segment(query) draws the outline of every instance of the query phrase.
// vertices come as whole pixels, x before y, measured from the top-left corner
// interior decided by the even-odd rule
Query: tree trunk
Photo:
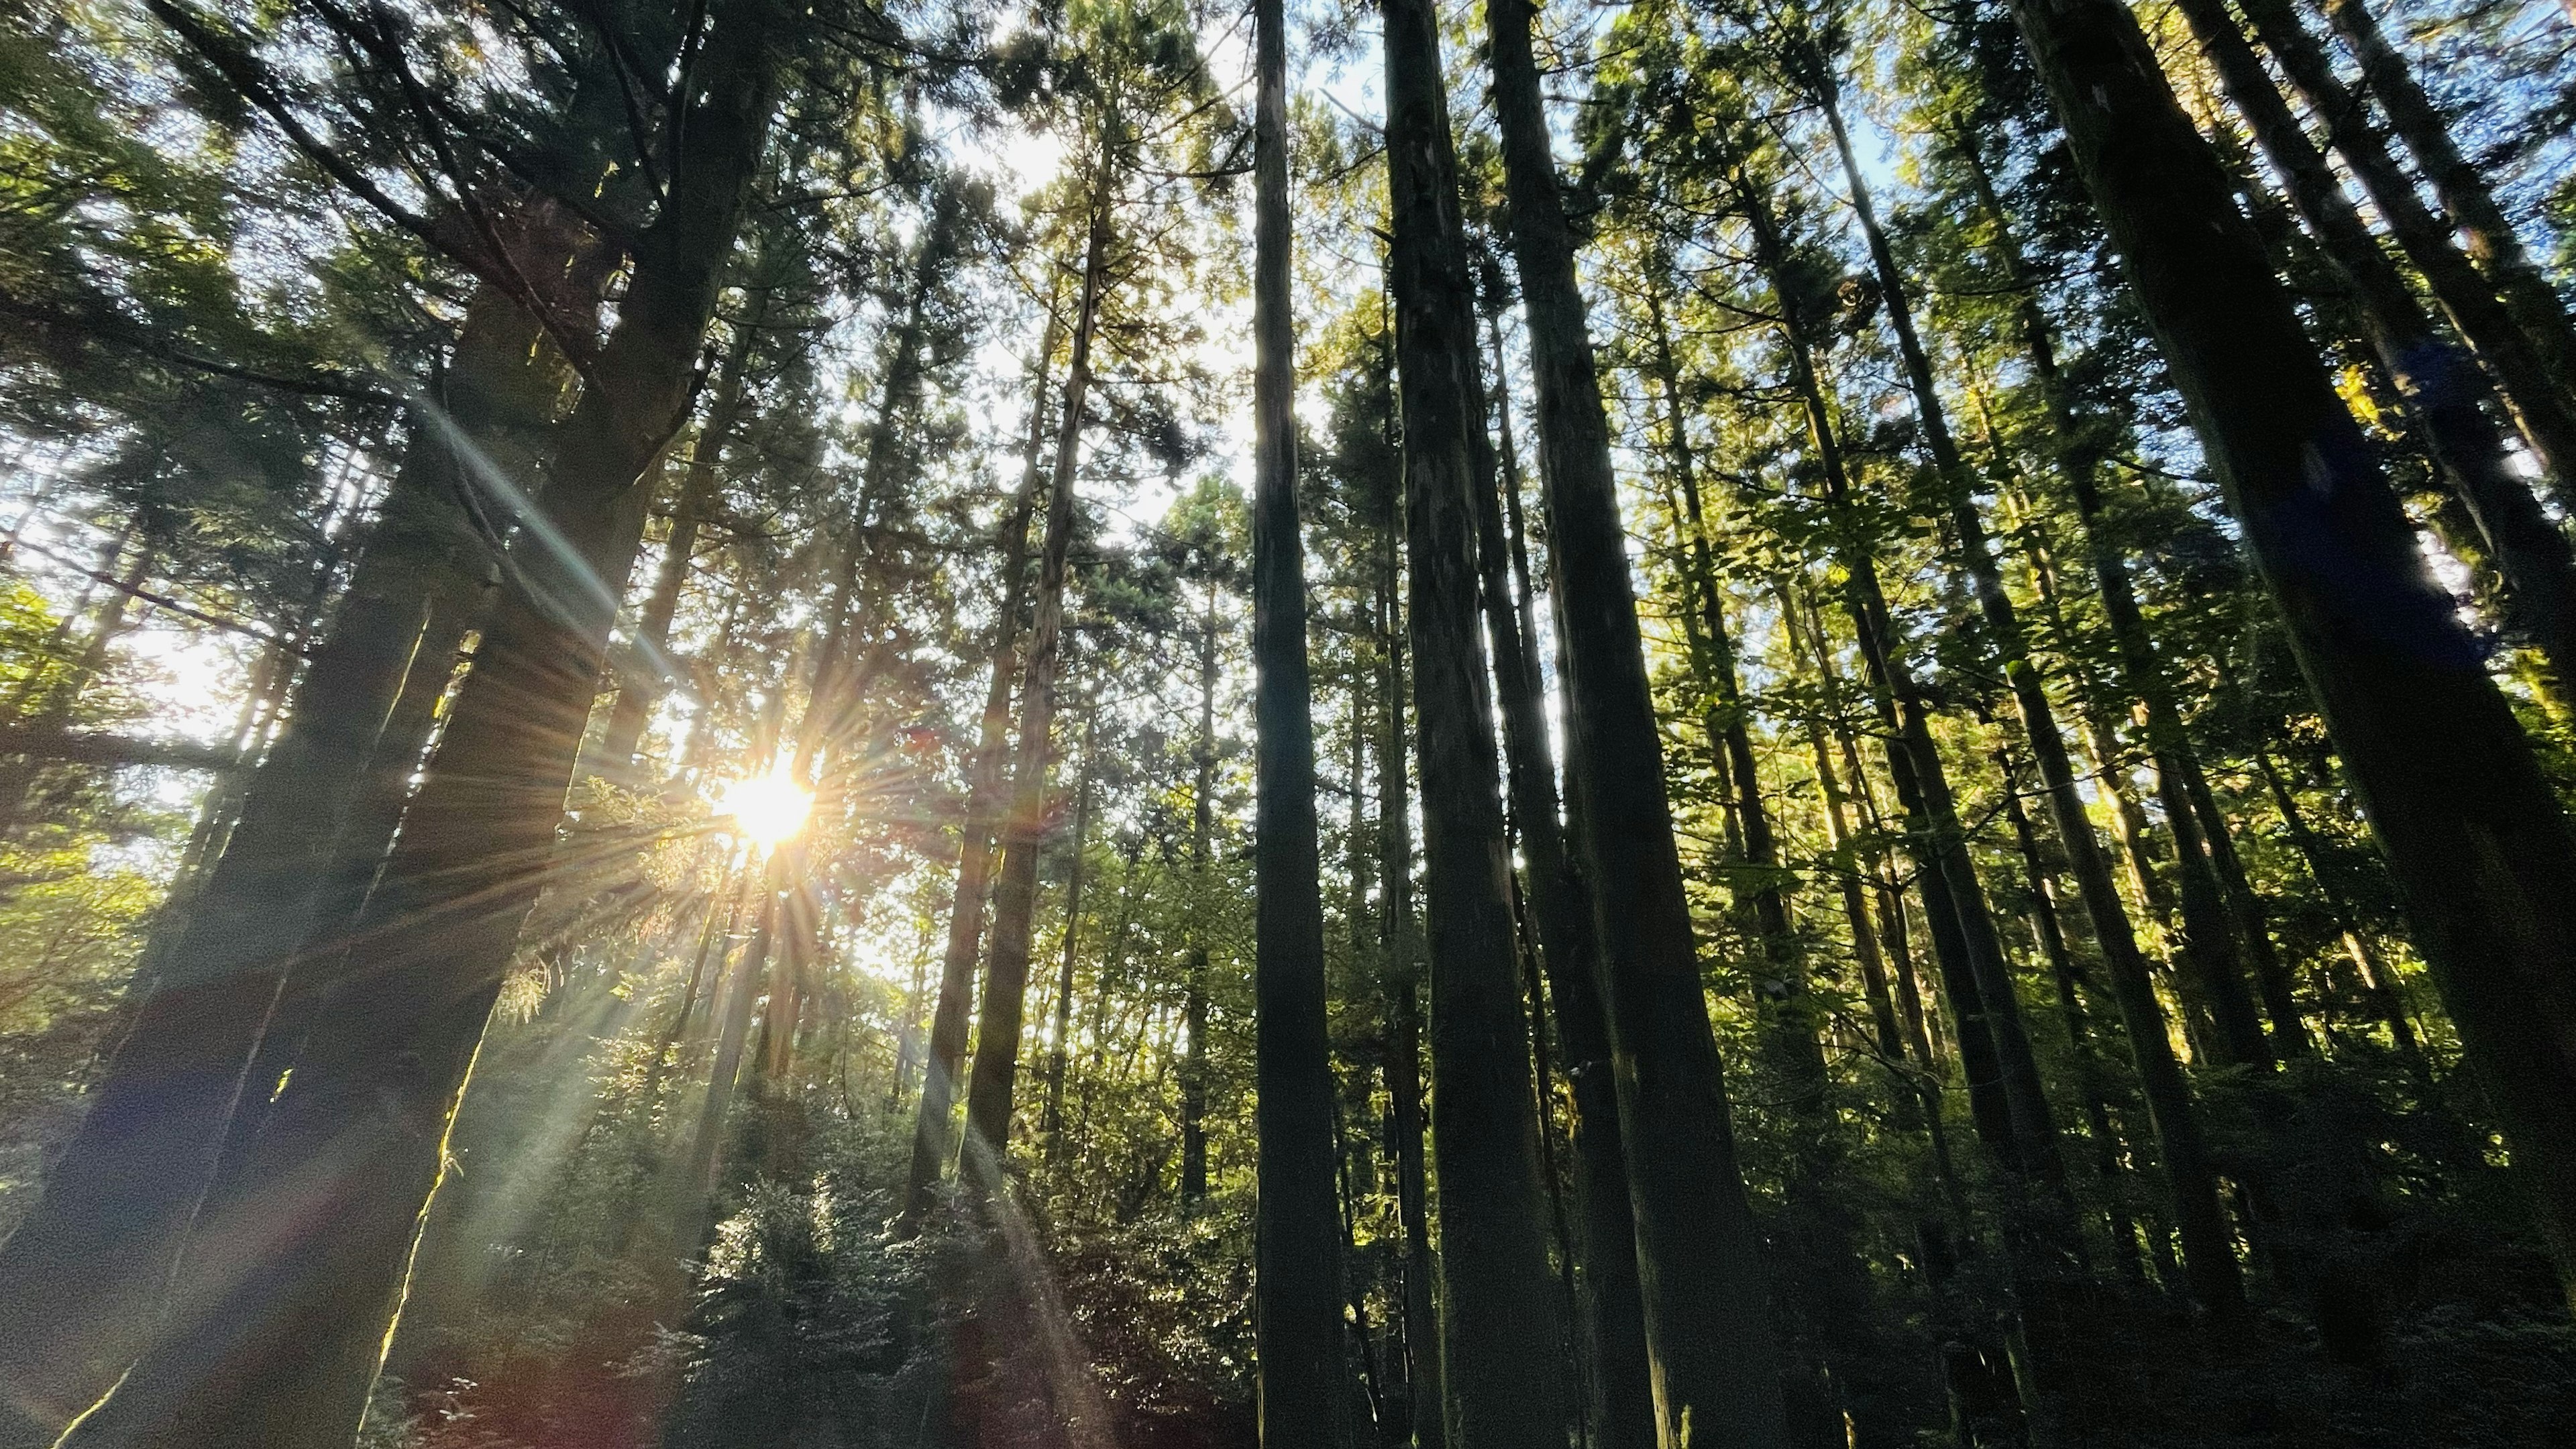
[[[2134,1283],[2145,1279],[2135,1226],[2129,1215],[2121,1162],[2122,1146],[2113,1128],[2087,1013],[2079,992],[2079,972],[2067,942],[2057,908],[2055,874],[2020,795],[2009,758],[1999,749],[1996,763],[2006,783],[2005,808],[2027,873],[2031,927],[2054,984],[2093,1149],[2094,1163],[2115,1261],[2123,1277]],[[2215,1183],[2207,1185],[2210,1202],[2216,1204]]]
[[[2418,941],[2499,1114],[2563,1281],[2576,1291],[2576,862],[2576,842],[2515,720],[2419,554],[2412,533],[2250,229],[2235,212],[2225,177],[2170,92],[2132,15],[2110,0],[2016,0],[2015,16],[2069,135],[2075,162],[2124,260],[2124,269],[2292,639],[2293,647],[2403,892]]]
[[[718,501],[719,466],[741,417],[748,363],[769,307],[773,290],[756,266],[747,289],[748,314],[735,323],[706,416],[691,447],[689,464],[672,510],[654,582],[639,613],[636,635],[638,659],[634,676],[622,682],[596,758],[612,777],[630,770],[651,710],[671,681],[647,677],[660,671],[680,597],[689,577],[699,528]]]
[[[2364,0],[2322,0],[2321,7],[2358,62],[2364,79],[2442,204],[2469,254],[2557,378],[2562,392],[2576,387],[2576,336],[2561,297],[2528,253],[2482,173],[2460,151],[2441,112],[2417,81],[2407,60],[2390,42]]]
[[[1749,1449],[1781,1449],[1788,1433],[1766,1277],[1739,1167],[1673,830],[1600,389],[1531,44],[1531,9],[1522,0],[1488,5],[1497,113],[1502,129],[1513,250],[1527,313],[1555,596],[1563,639],[1571,798],[1579,802],[1578,850],[1592,888],[1605,1008],[1631,1196],[1659,1440],[1676,1444],[1685,1433]]]
[[[1601,988],[1601,964],[1588,887],[1570,858],[1559,813],[1537,650],[1532,584],[1498,327],[1493,340],[1504,465],[1498,477],[1505,509],[1499,518],[1479,500],[1479,561],[1489,631],[1495,641],[1512,815],[1528,881],[1528,901],[1573,1109],[1571,1143],[1577,1165],[1574,1214],[1581,1227],[1579,1289],[1574,1306],[1589,1372],[1585,1418],[1596,1449],[1644,1449],[1655,1442],[1652,1365],[1647,1350],[1636,1258],[1634,1216],[1617,1113],[1615,1073]]]
[[[1050,1161],[1061,1158],[1063,1145],[1063,1094],[1068,1064],[1072,998],[1075,990],[1085,869],[1085,849],[1091,823],[1096,766],[1097,708],[1096,701],[1084,728],[1083,765],[1076,788],[1076,802],[1064,902],[1059,971],[1046,1079],[1042,1129]]]
[[[1378,608],[1383,670],[1385,731],[1379,757],[1383,984],[1388,1006],[1383,1068],[1389,1093],[1397,1173],[1398,1210],[1404,1235],[1404,1313],[1409,1425],[1417,1449],[1443,1449],[1447,1442],[1446,1394],[1442,1370],[1435,1259],[1430,1240],[1428,1178],[1424,1151],[1425,1117],[1421,1082],[1420,939],[1414,912],[1405,700],[1404,634],[1397,591],[1402,492],[1397,479],[1377,479],[1380,495]]]
[[[1298,504],[1287,105],[1287,42],[1283,0],[1255,0],[1254,470],[1252,548],[1255,771],[1256,1261],[1255,1339],[1261,1443],[1339,1449],[1351,1442],[1345,1413],[1354,1398],[1343,1335],[1343,1230],[1334,1183],[1339,1153],[1332,1074],[1303,548]]]
[[[2529,445],[2564,494],[2576,462],[2576,403],[2566,377],[2553,374],[2547,359],[2453,240],[2452,228],[2432,211],[2372,125],[2361,99],[2337,78],[2330,59],[2288,0],[2239,0],[2260,38],[2323,125],[2328,145],[2340,154],[2451,321],[2495,378]]]
[[[1915,328],[1905,279],[1878,219],[1840,111],[1839,83],[1828,76],[1817,90],[1880,282],[1882,300],[1903,361],[1919,422],[1949,492],[1949,516],[1959,550],[2040,774],[2050,814],[2120,1002],[2135,1065],[2156,1128],[2194,1297],[2223,1319],[2243,1312],[2242,1283],[2189,1089],[2153,1003],[2149,972],[2082,796],[2041,674],[2030,657],[2023,625],[2008,594],[1973,497],[1973,480],[1951,432],[1927,353]],[[2219,902],[2197,896],[2186,886],[2185,912],[2192,948],[2214,992],[2242,1009],[2228,1020],[2251,1030],[2253,1048],[2266,1053],[2235,957],[2229,919]]]
[[[951,1117],[966,1063],[974,979],[995,852],[993,837],[1001,808],[1014,667],[1027,583],[1028,535],[1047,428],[1052,357],[1062,331],[1052,295],[1034,371],[1035,386],[1021,482],[999,525],[1004,594],[994,629],[989,680],[975,751],[968,763],[969,793],[960,827],[960,851],[910,1160],[897,1231],[907,1235],[917,1226],[927,1193],[942,1177],[953,1154]]]
[[[1009,807],[1000,820],[1000,878],[994,894],[992,940],[986,964],[982,1011],[969,1077],[964,1172],[977,1192],[998,1192],[1009,1136],[1032,937],[1039,853],[1044,843],[1046,797],[1070,551],[1076,521],[1075,494],[1100,294],[1106,283],[1106,253],[1113,202],[1105,143],[1101,174],[1094,176],[1081,288],[1060,415],[1035,604],[1020,692],[1020,714]]]
[[[1180,1079],[1181,1160],[1178,1195],[1185,1208],[1201,1202],[1208,1192],[1208,1165],[1205,1120],[1207,1105],[1207,1046],[1209,1003],[1206,979],[1209,956],[1200,922],[1212,898],[1211,879],[1215,762],[1215,689],[1217,674],[1215,583],[1211,576],[1199,644],[1200,707],[1198,736],[1193,751],[1196,767],[1193,789],[1192,879],[1200,910],[1193,913],[1184,967],[1184,1018],[1187,1037]]]
[[[285,979],[310,935],[333,941],[355,903],[332,885],[354,871],[371,880],[392,825],[374,826],[366,801],[376,759],[402,758],[405,787],[430,723],[427,710],[404,710],[428,675],[446,686],[473,552],[451,492],[465,446],[511,458],[509,430],[543,422],[556,379],[527,361],[540,335],[536,321],[489,287],[474,294],[445,377],[445,407],[454,433],[421,419],[330,627],[294,692],[284,731],[250,783],[227,843],[92,1094],[79,1131],[51,1166],[39,1203],[0,1250],[0,1374],[12,1387],[0,1400],[0,1443],[50,1439],[110,1386],[152,1339],[176,1252],[210,1178],[228,1125],[257,1080],[249,1074]]]
[[[1443,1360],[1453,1432],[1478,1449],[1563,1445],[1572,1407],[1549,1268],[1527,1029],[1517,965],[1496,743],[1479,616],[1477,490],[1493,483],[1477,466],[1486,408],[1434,10],[1427,0],[1394,0],[1384,7],[1392,278],[1402,404],[1410,629],[1424,824],[1434,1113],[1431,1128],[1442,1191]]]
[[[2442,477],[2469,514],[2503,584],[2503,623],[2545,659],[2545,683],[2563,709],[2576,682],[2576,563],[2565,535],[2548,519],[2528,485],[2508,467],[2506,447],[2488,408],[2505,411],[2486,379],[2441,336],[2270,78],[2222,0],[2184,0],[2180,7],[2221,81],[2332,267],[2350,289],[2371,348],[2402,394]],[[2033,313],[2037,298],[2025,293],[2023,311]]]
[[[294,1070],[212,1189],[179,1273],[168,1334],[73,1436],[73,1442],[340,1449],[358,1423],[397,1302],[416,1223],[442,1169],[443,1136],[525,918],[543,885],[617,602],[599,581],[624,578],[640,540],[644,501],[638,483],[682,418],[699,349],[767,133],[775,76],[771,0],[739,0],[718,10],[698,60],[696,98],[685,109],[691,166],[672,177],[663,213],[640,238],[616,325],[592,365],[595,382],[561,430],[548,471],[544,531],[532,530],[513,558],[516,577],[489,629],[393,856]]]

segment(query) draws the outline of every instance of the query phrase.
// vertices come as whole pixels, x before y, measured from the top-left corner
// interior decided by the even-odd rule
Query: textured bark
[[[2016,0],[2014,14],[2069,137],[2074,158],[2285,624],[2297,657],[2403,893],[2417,939],[2496,1107],[2562,1280],[2576,1287],[2576,841],[2513,716],[2417,552],[2411,529],[2230,194],[2226,178],[2174,98],[2131,14],[2111,0]]]
[[[393,854],[292,1072],[218,1178],[179,1271],[168,1334],[73,1436],[73,1442],[340,1449],[357,1425],[398,1302],[416,1223],[442,1169],[443,1136],[527,913],[542,888],[616,605],[602,581],[624,578],[641,538],[643,477],[682,418],[697,356],[768,129],[775,70],[770,0],[740,0],[717,9],[697,66],[701,83],[683,114],[693,143],[656,222],[641,235],[617,323],[593,363],[594,379],[552,449],[545,510],[556,549],[532,530]]]
[[[1478,1449],[1563,1445],[1572,1405],[1548,1260],[1529,1046],[1516,953],[1492,700],[1480,627],[1476,498],[1485,414],[1479,352],[1434,10],[1427,0],[1393,0],[1384,7],[1392,278],[1402,406],[1410,635],[1422,794],[1434,1102],[1432,1136],[1441,1185],[1442,1353],[1452,1432]]]
[[[1736,1156],[1726,1092],[1700,985],[1698,952],[1683,886],[1596,367],[1530,42],[1531,9],[1519,0],[1488,7],[1515,259],[1527,312],[1556,605],[1565,660],[1570,799],[1576,802],[1577,852],[1591,886],[1630,1191],[1659,1440],[1670,1446],[1689,1436],[1756,1449],[1785,1445],[1788,1432],[1764,1268]]]
[[[1334,1177],[1339,1154],[1331,1063],[1304,562],[1298,500],[1287,105],[1287,42],[1283,0],[1255,0],[1254,487],[1252,503],[1255,816],[1256,1247],[1255,1337],[1260,1442],[1278,1448],[1340,1449],[1351,1441],[1345,1411],[1354,1399],[1343,1335],[1343,1230]]]

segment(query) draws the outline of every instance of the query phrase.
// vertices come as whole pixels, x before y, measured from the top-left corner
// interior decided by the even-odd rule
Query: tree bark
[[[1441,1184],[1442,1353],[1453,1433],[1478,1449],[1563,1445],[1572,1405],[1548,1260],[1529,1049],[1516,954],[1495,733],[1479,614],[1477,507],[1479,440],[1486,408],[1435,14],[1427,0],[1390,0],[1384,9],[1392,278],[1402,403],[1410,632],[1423,808],[1434,1096],[1433,1143]]]
[[[1398,1211],[1404,1238],[1403,1292],[1409,1426],[1416,1449],[1443,1449],[1447,1442],[1446,1393],[1442,1370],[1435,1259],[1430,1240],[1428,1176],[1424,1150],[1425,1114],[1420,1076],[1422,947],[1414,910],[1407,750],[1405,649],[1398,593],[1402,490],[1397,478],[1376,479],[1380,498],[1378,609],[1383,669],[1384,734],[1379,753],[1382,977],[1388,1007],[1383,1067],[1389,1095],[1397,1174]]]
[[[969,1075],[964,1173],[976,1192],[998,1192],[1009,1137],[1031,948],[1039,853],[1044,843],[1046,798],[1071,542],[1076,523],[1075,494],[1094,342],[1114,200],[1105,147],[1090,203],[1082,284],[1062,401],[1034,610],[1020,689],[1020,715],[1010,803],[1000,822],[1000,877],[994,893],[992,939],[986,963],[982,1011]]]
[[[168,1332],[69,1442],[340,1449],[358,1424],[397,1304],[416,1223],[443,1167],[443,1138],[526,915],[541,890],[617,603],[602,580],[624,579],[640,541],[644,501],[638,483],[681,420],[701,342],[766,137],[776,76],[772,0],[739,0],[718,9],[697,64],[698,86],[681,116],[693,143],[657,220],[639,238],[619,319],[593,363],[593,385],[561,429],[548,472],[544,530],[531,530],[421,791],[406,814],[402,835],[298,1061],[210,1194],[178,1275]]]
[[[1335,1174],[1340,1157],[1332,1073],[1303,547],[1298,502],[1287,103],[1287,42],[1283,0],[1255,0],[1254,489],[1252,504],[1255,803],[1256,1259],[1255,1337],[1260,1441],[1268,1445],[1342,1449],[1351,1442],[1346,1412],[1354,1397],[1343,1332],[1343,1230]]]
[[[1479,500],[1479,561],[1488,626],[1498,657],[1495,675],[1503,716],[1510,804],[1529,886],[1526,897],[1573,1106],[1571,1144],[1576,1161],[1574,1216],[1582,1227],[1575,1314],[1587,1362],[1585,1420],[1597,1449],[1644,1449],[1655,1442],[1652,1365],[1647,1350],[1635,1245],[1634,1213],[1617,1111],[1617,1092],[1589,888],[1570,858],[1556,788],[1537,650],[1532,584],[1498,328],[1494,341],[1498,413],[1502,426],[1501,517]]]
[[[2174,98],[2131,14],[2111,0],[2015,0],[2014,16],[2071,140],[2072,152],[2292,640],[2295,653],[2403,892],[2416,936],[2500,1117],[2562,1280],[2576,1289],[2576,861],[2576,843],[2527,742],[2440,589],[2427,575],[2410,528],[2229,192],[2226,178]]]
[[[371,879],[392,827],[372,828],[365,802],[377,759],[402,758],[406,783],[430,725],[427,712],[400,708],[431,674],[445,688],[475,552],[452,496],[465,447],[512,460],[516,433],[544,422],[558,379],[528,359],[539,339],[539,324],[493,288],[474,293],[444,378],[444,425],[422,415],[329,630],[293,693],[284,731],[251,781],[229,839],[96,1087],[79,1131],[48,1170],[43,1196],[0,1251],[0,1439],[50,1441],[152,1341],[175,1255],[210,1179],[228,1124],[255,1085],[251,1063],[309,935],[333,941],[348,918],[332,883],[358,869]]]
[[[1782,1449],[1789,1435],[1765,1271],[1743,1186],[1676,845],[1598,378],[1531,45],[1531,8],[1522,0],[1487,7],[1515,259],[1527,313],[1554,587],[1565,655],[1570,797],[1579,802],[1578,850],[1592,888],[1604,1000],[1631,1195],[1659,1441],[1677,1445],[1685,1434],[1751,1449]]]

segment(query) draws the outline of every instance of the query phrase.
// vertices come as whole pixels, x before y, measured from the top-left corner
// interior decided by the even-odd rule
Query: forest
[[[0,7],[0,1449],[2551,1449],[2576,1432],[2576,0],[1023,0],[24,0]]]

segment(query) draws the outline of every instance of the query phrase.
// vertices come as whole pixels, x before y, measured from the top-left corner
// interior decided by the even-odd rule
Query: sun
[[[805,826],[812,804],[812,793],[798,784],[783,763],[766,774],[728,782],[719,791],[718,812],[731,818],[738,833],[763,849],[772,849],[792,838]]]

